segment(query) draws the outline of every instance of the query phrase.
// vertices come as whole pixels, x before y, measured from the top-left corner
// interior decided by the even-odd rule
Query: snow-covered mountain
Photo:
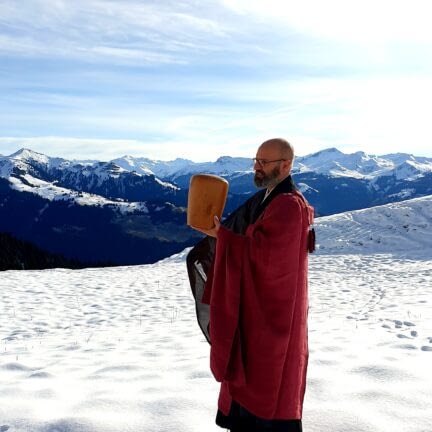
[[[195,162],[185,159],[176,159],[172,161],[162,161],[126,156],[106,162],[94,161],[72,161],[55,157],[51,157],[26,149],[22,149],[12,155],[0,157],[0,177],[6,178],[15,177],[14,184],[22,182],[34,188],[35,194],[41,189],[40,181],[51,183],[50,189],[55,190],[59,186],[58,195],[64,197],[65,189],[99,195],[107,199],[122,199],[126,201],[142,201],[150,199],[164,200],[185,206],[186,195],[191,175],[198,173],[209,173],[223,176],[230,181],[230,193],[235,194],[250,194],[254,192],[252,162],[249,158],[242,158],[223,156],[213,162]],[[330,148],[316,153],[296,158],[293,169],[293,176],[306,196],[315,204],[319,214],[326,214],[343,211],[352,208],[361,208],[384,203],[432,193],[432,158],[418,157],[408,154],[392,154],[381,156],[369,155],[363,152],[346,154],[334,148]],[[347,199],[343,192],[344,188],[360,190],[363,196],[355,198],[359,205],[337,205],[332,212],[325,204],[328,196],[326,188],[330,188],[341,204],[346,203]]]
[[[135,158],[131,156],[126,156],[112,161],[125,169],[132,170],[139,172],[148,172],[152,173],[158,177],[168,179],[174,181],[180,177],[186,176],[190,176],[197,173],[209,173],[224,176],[230,175],[236,172],[252,172],[252,160],[248,158],[224,156],[220,157],[214,162],[194,162],[190,160],[178,158],[172,161],[157,161],[146,158]]]
[[[133,170],[123,168],[113,162],[87,161],[71,161],[60,158],[54,158],[26,149],[22,149],[7,157],[0,158],[0,176],[9,180],[14,188],[35,193],[50,200],[61,199],[66,199],[75,201],[82,205],[114,205],[113,199],[129,201],[164,200],[172,202],[176,202],[178,187],[168,182],[160,180],[152,172],[143,170],[139,173]],[[123,209],[130,207],[129,203],[117,204]],[[135,203],[130,209],[136,209]]]
[[[407,200],[370,208],[318,218],[315,225],[318,242],[318,254],[345,254],[360,253],[364,254],[377,253],[396,253],[407,256],[432,259],[432,194],[424,197]]]
[[[335,148],[330,148],[309,155],[296,157],[293,169],[294,174],[312,172],[321,174],[345,177],[361,178],[371,180],[380,176],[397,174],[397,178],[403,178],[403,166],[411,166],[411,174],[420,175],[425,173],[432,172],[432,158],[420,157],[405,153],[391,154],[381,156],[369,155],[364,152],[357,152],[350,154],[344,153]],[[206,172],[219,175],[231,175],[235,173],[251,173],[253,168],[252,158],[222,156],[214,162],[195,162],[184,159],[178,159],[171,161],[156,161],[145,158],[135,158],[131,156],[126,156],[112,161],[125,169],[140,172],[150,172],[161,178],[168,178],[173,180],[184,175],[190,175],[200,172]]]
[[[87,161],[70,161],[60,158],[53,158],[27,149],[23,149],[9,156],[0,158],[0,231],[7,232],[23,240],[28,241],[49,252],[88,262],[102,261],[117,264],[127,264],[151,262],[182,249],[199,237],[197,233],[187,227],[185,208],[177,205],[184,203],[186,191],[181,191],[179,187],[156,177],[151,173],[139,173],[126,170],[111,162]]]
[[[224,176],[230,184],[225,214],[230,213],[256,191],[253,181],[252,161],[248,158],[221,157],[214,162],[194,162],[184,159],[162,161],[126,156],[106,162],[70,160],[44,155],[25,148],[11,155],[0,157],[0,206],[1,210],[0,231],[8,232],[54,253],[61,253],[71,258],[84,256],[85,260],[110,261],[126,264],[151,261],[193,243],[198,235],[185,225],[188,188],[191,175],[198,173],[210,173]],[[389,203],[432,194],[432,159],[405,154],[374,156],[359,152],[348,155],[332,148],[296,159],[293,173],[294,181],[314,207],[317,215],[327,215]],[[139,256],[146,257],[144,261],[136,261],[137,250]],[[110,231],[111,239],[103,234]]]
[[[94,166],[99,166],[100,174],[104,176],[104,169],[118,175],[124,172],[134,172],[141,175],[153,175],[160,179],[174,179],[181,176],[204,172],[220,175],[230,175],[241,172],[250,173],[253,169],[252,159],[241,157],[222,156],[213,162],[194,162],[190,160],[180,158],[170,161],[153,160],[145,157],[135,157],[127,155],[107,162],[93,161],[68,160],[56,157],[51,157],[26,149],[22,149],[9,156],[0,156],[0,165],[3,178],[7,173],[5,161],[10,160],[14,166],[23,168],[30,166],[49,172],[55,169],[75,171]],[[397,178],[405,178],[404,170],[409,169],[409,176],[432,172],[432,158],[420,157],[405,153],[388,154],[379,156],[366,154],[365,152],[357,152],[349,154],[344,153],[335,148],[329,148],[309,155],[296,157],[293,169],[293,174],[309,172],[346,177],[373,179],[385,175],[397,174]]]
[[[293,177],[306,196],[315,206],[319,214],[327,214],[366,207],[428,194],[432,193],[432,158],[420,157],[404,153],[379,156],[358,152],[347,155],[334,147],[305,156],[297,157],[294,162]],[[174,183],[183,189],[188,189],[191,175],[198,173],[209,173],[224,176],[230,183],[230,193],[235,194],[249,194],[254,193],[252,161],[248,158],[223,156],[213,162],[203,162],[197,163],[183,159],[177,159],[173,161],[153,161],[148,159],[125,156],[113,162],[126,169],[145,170],[166,181]]]

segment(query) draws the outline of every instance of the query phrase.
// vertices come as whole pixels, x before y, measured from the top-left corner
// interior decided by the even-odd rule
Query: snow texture
[[[318,218],[315,229],[317,233],[319,253],[326,254],[379,253],[398,252],[400,256],[418,257],[432,259],[432,196],[427,196],[365,209]]]
[[[145,202],[131,202],[113,201],[98,195],[80,191],[76,191],[58,186],[52,183],[41,180],[26,174],[20,178],[10,177],[9,180],[13,189],[26,192],[33,193],[41,197],[50,201],[57,201],[62,200],[69,201],[73,201],[80,205],[87,206],[106,206],[119,211],[121,214],[133,213],[137,211],[148,213],[148,209]]]
[[[14,432],[112,432],[116,431],[177,432],[221,431],[214,423],[218,388],[209,371],[209,347],[196,324],[195,311],[185,268],[186,251],[152,265],[76,270],[4,271],[0,280],[0,322],[1,336],[0,371],[0,430]],[[432,358],[432,275],[432,243],[427,235],[432,223],[431,209],[432,196],[370,209],[318,219],[316,226],[320,247],[318,253],[310,256],[310,302],[309,325],[310,359],[303,420],[305,432],[430,432],[432,421],[432,380],[430,369]],[[410,223],[408,232],[404,226],[407,219]],[[381,239],[380,244],[366,238]]]

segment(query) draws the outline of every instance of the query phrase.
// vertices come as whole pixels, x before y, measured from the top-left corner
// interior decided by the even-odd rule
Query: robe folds
[[[308,299],[307,295],[308,235],[310,225],[313,220],[313,210],[298,191],[280,193],[272,199],[256,220],[249,224],[244,233],[240,234],[221,226],[218,233],[212,265],[208,271],[201,302],[209,304],[210,368],[216,380],[221,382],[218,406],[222,414],[229,415],[232,399],[258,417],[265,419],[301,419],[306,380],[308,356],[307,327]]]

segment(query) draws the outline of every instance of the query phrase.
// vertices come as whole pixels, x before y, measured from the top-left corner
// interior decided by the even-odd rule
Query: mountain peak
[[[189,159],[178,157],[174,159],[174,162],[186,162],[190,163],[193,162]]]
[[[351,154],[357,156],[362,157],[369,157],[369,155],[368,155],[363,151],[358,151]]]
[[[320,157],[324,156],[329,157],[333,157],[336,155],[343,155],[344,153],[334,147],[329,148],[325,149],[324,149],[314,153],[306,157],[312,158],[310,157]]]
[[[216,163],[222,163],[220,164],[230,163],[234,158],[230,156],[220,156],[216,161]]]
[[[46,156],[40,153],[39,153],[27,148],[22,148],[17,151],[9,156],[11,158],[18,159],[37,158],[41,156],[46,157],[48,156]]]
[[[45,166],[49,164],[51,158],[41,153],[39,153],[27,148],[21,148],[21,149],[9,156],[9,158],[14,160],[19,161],[30,164],[37,164]]]

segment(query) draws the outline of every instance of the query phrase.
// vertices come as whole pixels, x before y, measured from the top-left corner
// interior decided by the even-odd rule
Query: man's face
[[[254,182],[257,187],[274,187],[279,182],[280,170],[280,163],[272,163],[267,166],[261,167],[255,169]],[[273,165],[273,167],[269,170],[268,166]]]
[[[271,188],[275,186],[279,183],[281,175],[280,161],[274,162],[264,163],[267,161],[274,161],[282,159],[279,152],[277,148],[266,146],[261,146],[258,150],[255,158],[265,162],[261,165],[257,160],[254,165],[255,174],[254,177],[254,182],[257,187],[262,187]]]

